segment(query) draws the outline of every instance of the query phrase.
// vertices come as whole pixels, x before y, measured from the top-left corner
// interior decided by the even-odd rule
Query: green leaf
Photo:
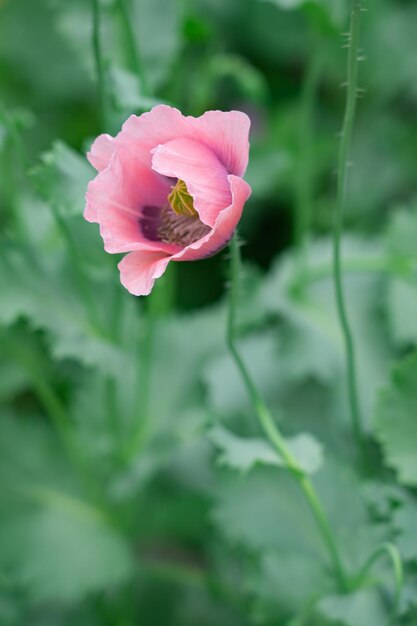
[[[0,403],[10,399],[16,394],[17,394],[23,390],[27,384],[27,376],[15,362],[13,362],[8,358],[0,359]]]
[[[277,263],[263,284],[260,299],[260,307],[270,314],[278,314],[284,316],[285,324],[282,330],[282,350],[279,361],[283,366],[283,375],[291,381],[313,376],[326,384],[339,385],[346,393],[345,354],[337,311],[335,306],[331,246],[330,241],[322,240],[310,246],[308,268],[312,279],[302,294],[298,296],[296,287],[297,267],[295,255],[288,255]],[[371,273],[349,271],[349,266],[355,267],[356,262],[365,265],[379,258],[380,246],[378,242],[345,237],[343,244],[343,265],[347,268],[344,277],[345,291],[349,296],[346,303],[357,353],[357,377],[363,416],[372,414],[377,389],[385,377],[387,365],[391,356],[391,350],[385,326],[378,305],[383,285],[381,278]],[[339,406],[339,417],[342,410]]]
[[[39,267],[25,250],[17,246],[3,249],[3,262],[0,267],[0,288],[2,295],[0,306],[0,323],[7,326],[22,318],[27,319],[33,328],[46,330],[50,334],[52,355],[58,360],[75,359],[87,367],[95,366],[109,373],[116,374],[126,367],[130,367],[132,356],[118,345],[116,345],[95,326],[96,320],[91,320],[73,283],[73,279],[66,267],[57,262],[55,268]],[[112,292],[104,292],[97,288],[91,290],[93,297],[97,297],[97,309],[100,301],[110,296]]]
[[[284,464],[281,458],[271,445],[265,440],[253,438],[243,438],[235,435],[221,426],[215,426],[209,433],[209,437],[221,452],[218,458],[219,464],[244,472],[248,471],[257,464],[283,466]],[[314,473],[321,466],[323,453],[321,445],[308,433],[302,433],[286,440],[289,449],[297,460],[301,468],[307,473]]]
[[[417,503],[411,496],[407,496],[395,512],[394,519],[394,528],[399,532],[397,543],[402,556],[405,560],[412,561],[417,561],[417,538],[415,530],[416,526],[417,510]]]
[[[81,215],[85,206],[85,195],[88,183],[94,175],[94,170],[89,164],[85,156],[81,155],[61,141],[55,141],[51,150],[41,157],[41,164],[32,170],[32,176],[36,185],[41,191],[43,196],[61,212],[66,215]]]
[[[64,500],[61,494],[52,493],[43,494],[47,500],[39,511],[25,512],[21,517],[2,522],[2,535],[6,540],[0,543],[1,560],[15,571],[19,582],[29,589],[30,594],[35,601],[56,600],[70,600],[79,599],[88,593],[119,584],[132,574],[133,566],[130,555],[123,540],[94,510],[90,510],[80,501]]]
[[[405,348],[410,345],[417,345],[417,326],[416,322],[417,316],[417,282],[399,278],[391,278],[387,292],[387,302],[390,327],[393,339],[398,346]]]
[[[417,314],[417,254],[415,244],[417,236],[417,211],[413,206],[411,210],[399,209],[392,215],[387,231],[386,244],[391,266],[397,270],[396,274],[390,274],[386,296],[386,302],[390,329],[393,339],[398,346],[402,348],[417,344],[417,326],[416,322]]]
[[[208,389],[210,404],[214,411],[231,413],[247,408],[249,403],[247,392],[231,356],[227,353],[211,360],[207,365],[204,371],[204,379]],[[275,329],[255,333],[239,341],[240,352],[248,367],[255,383],[262,393],[270,394],[276,390],[279,379],[280,367],[278,357],[278,343]]]
[[[131,113],[135,113],[139,114],[150,109],[163,101],[148,97],[143,94],[143,90],[137,75],[130,71],[112,64],[109,69],[109,75],[112,85],[112,90],[115,108],[119,113],[123,113],[124,117]]]
[[[405,579],[403,588],[401,596],[400,606],[400,610],[401,614],[408,614],[411,610],[417,606],[417,576],[414,574],[409,574]]]
[[[184,410],[191,408],[195,409],[201,406],[202,391],[200,384],[205,363],[217,353],[223,349],[226,317],[224,308],[216,306],[196,314],[185,314],[172,316],[158,321],[154,339],[153,358],[151,373],[151,411],[155,429],[170,432],[174,426],[172,416],[184,414]],[[181,367],[176,367],[174,363],[181,363]],[[162,384],[164,388],[164,393],[160,392]]]
[[[53,435],[45,426],[33,420],[24,422],[3,418],[0,423],[1,443],[0,482],[1,486],[0,507],[1,514],[0,529],[0,564],[3,570],[8,572],[12,580],[23,587],[34,601],[58,600],[64,601],[80,599],[90,592],[106,589],[120,583],[130,576],[133,570],[133,562],[128,545],[107,517],[106,513],[88,501],[78,485],[78,481]]]
[[[404,484],[417,487],[417,422],[416,417],[417,395],[417,353],[403,361],[392,370],[389,383],[381,390],[375,414],[375,427],[376,435],[383,447],[386,463],[397,472],[399,481]]]
[[[320,601],[319,605],[319,609],[323,616],[335,621],[338,624],[346,626],[379,626],[387,622],[389,614],[387,613],[386,604],[382,595],[375,587],[368,589],[361,589],[353,593],[346,595],[337,595],[329,596]]]
[[[245,475],[232,472],[222,475],[215,492],[216,500],[213,516],[216,525],[232,546],[240,546],[251,551],[269,550],[274,548],[285,553],[303,553],[314,554],[320,561],[322,552],[321,540],[310,512],[295,480],[284,470],[267,467],[256,467]]]
[[[331,565],[315,520],[296,481],[288,472],[268,466],[259,466],[246,473],[230,472],[220,475],[214,492],[215,502],[213,517],[215,525],[233,551],[250,555],[251,562],[255,561],[257,566],[250,576],[250,588],[256,591],[259,604],[260,615],[267,614],[271,619],[284,614],[288,618],[309,607],[315,593],[336,593],[334,576],[328,576]],[[349,573],[357,572],[375,548],[388,538],[385,525],[371,523],[360,490],[360,483],[349,468],[328,459],[313,478],[314,483],[339,547],[344,565]]]
[[[304,610],[308,610],[312,603],[317,598],[333,591],[335,586],[327,569],[321,561],[308,554],[285,554],[271,550],[262,555],[258,569],[250,576],[249,585],[250,591],[256,595],[257,614],[265,621],[270,617],[282,616],[287,619],[295,615],[302,615]]]

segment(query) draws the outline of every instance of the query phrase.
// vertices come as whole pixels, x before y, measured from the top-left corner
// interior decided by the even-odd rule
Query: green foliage
[[[79,489],[71,467],[60,458],[56,440],[46,428],[33,419],[19,427],[15,420],[4,416],[1,423],[1,481],[3,496],[1,507],[2,512],[0,550],[0,562],[3,569],[15,584],[26,588],[33,601],[57,600],[74,601],[88,593],[119,584],[132,573],[133,563],[126,542],[113,525],[107,514],[87,501]],[[12,453],[18,448],[21,456]]]
[[[417,462],[417,234],[415,113],[416,6],[408,0],[367,0],[360,40],[366,59],[359,72],[361,90],[350,158],[352,162],[342,250],[343,282],[356,353],[359,399],[366,430],[365,461],[361,460],[350,430],[344,345],[334,299],[331,230],[335,197],[334,174],[345,93],[346,51],[343,47],[350,7],[348,0],[98,0],[105,115],[101,115],[96,63],[93,53],[91,3],[83,0],[0,0],[0,465],[0,624],[6,626],[132,626],[138,623],[173,626],[378,626],[388,625],[394,600],[393,573],[385,554],[363,577],[358,575],[371,555],[386,541],[395,542],[405,565],[398,626],[417,626],[416,576]],[[239,226],[244,260],[237,315],[237,348],[294,457],[315,488],[342,558],[348,584],[342,593],[326,545],[299,486],[257,422],[247,392],[226,344],[228,253],[197,263],[175,263],[147,301],[131,297],[120,285],[116,266],[121,257],[105,254],[97,227],[82,220],[86,187],[95,174],[84,154],[99,131],[116,133],[124,120],[161,102],[196,116],[208,109],[244,109],[252,119],[250,163],[246,177],[253,190]],[[295,215],[304,201],[310,206],[310,233],[303,250],[293,242]],[[308,78],[317,63],[317,84],[309,87]]]
[[[247,471],[257,464],[262,464],[280,466],[284,465],[283,461],[269,443],[262,439],[248,438],[240,438],[220,426],[216,426],[209,433],[209,437],[222,452],[218,460],[220,464],[236,470]],[[302,469],[308,473],[315,473],[322,463],[322,448],[315,439],[305,432],[288,439],[286,444]]]
[[[417,486],[417,456],[415,444],[417,437],[417,423],[415,417],[415,411],[417,396],[417,358],[415,354],[397,366],[392,373],[389,384],[381,391],[375,418],[376,433],[383,446],[387,464],[396,470],[399,480],[402,484]]]
[[[41,156],[42,164],[33,171],[35,184],[45,196],[48,202],[62,212],[69,215],[81,215],[85,204],[85,192],[89,181],[93,176],[93,169],[78,153],[61,142],[56,141],[49,152]]]
[[[377,590],[362,590],[348,595],[336,595],[325,598],[319,605],[319,609],[323,615],[339,624],[350,626],[376,626],[382,623],[386,618],[386,612],[383,599]]]

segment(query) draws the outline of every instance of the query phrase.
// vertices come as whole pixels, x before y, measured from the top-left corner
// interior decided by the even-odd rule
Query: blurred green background
[[[380,626],[387,623],[392,597],[390,570],[385,563],[349,596],[339,596],[309,511],[283,469],[251,461],[251,452],[232,437],[260,438],[248,400],[224,346],[228,252],[197,263],[178,263],[162,278],[149,303],[131,296],[118,284],[117,258],[104,253],[97,227],[82,220],[86,184],[94,174],[83,155],[102,130],[115,134],[126,117],[164,101],[193,116],[210,109],[244,110],[252,119],[250,163],[246,177],[253,190],[240,225],[245,263],[239,320],[243,351],[254,377],[286,435],[304,437],[299,445],[304,462],[315,470],[315,480],[351,573],[357,570],[381,541],[397,539],[407,569],[401,610],[401,625],[417,625],[417,539],[416,534],[417,438],[415,433],[417,313],[417,143],[415,134],[417,103],[417,4],[412,0],[367,0],[362,18],[359,102],[351,156],[352,166],[344,245],[348,302],[358,354],[360,400],[371,443],[371,471],[365,475],[357,467],[348,423],[343,350],[333,299],[330,234],[335,203],[335,176],[339,135],[344,111],[349,3],[345,0],[105,0],[97,2],[104,69],[105,111],[100,104],[93,44],[93,3],[86,0],[0,0],[0,626],[133,626],[137,624],[173,626],[338,626]],[[400,382],[389,370],[399,362]],[[300,262],[308,279],[299,282]]]

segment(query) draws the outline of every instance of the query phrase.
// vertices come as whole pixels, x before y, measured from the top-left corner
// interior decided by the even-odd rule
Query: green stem
[[[339,151],[337,183],[337,204],[334,216],[333,245],[334,280],[337,309],[345,345],[347,364],[347,378],[352,426],[354,434],[361,447],[363,439],[362,426],[356,377],[356,368],[354,343],[346,308],[342,279],[341,254],[341,238],[343,227],[343,216],[345,209],[348,184],[348,172],[349,166],[348,159],[350,148],[356,107],[358,72],[359,34],[361,6],[361,0],[351,0],[351,19],[349,35],[349,49],[347,65],[347,97]]]
[[[306,278],[307,252],[308,239],[311,226],[312,207],[314,190],[313,184],[312,160],[314,137],[314,127],[313,118],[315,101],[320,78],[321,62],[321,57],[314,51],[308,64],[303,82],[300,103],[299,138],[299,163],[297,177],[295,205],[295,222],[294,235],[298,256],[298,270],[300,287],[304,284]]]
[[[328,520],[313,486],[310,480],[306,475],[289,449],[284,438],[281,434],[268,408],[265,404],[249,373],[247,368],[235,345],[236,337],[236,316],[238,304],[240,272],[240,251],[236,233],[230,244],[231,254],[231,280],[227,334],[227,338],[229,349],[241,376],[260,424],[268,439],[285,463],[286,467],[293,475],[297,481],[309,505],[331,559],[341,590],[346,590],[347,582],[339,552],[331,529]]]
[[[100,32],[101,18],[100,0],[92,0],[92,44],[94,56],[97,79],[99,104],[100,110],[100,121],[102,129],[106,129],[108,125],[108,105],[106,79],[106,72],[104,60],[102,52]]]
[[[355,582],[355,586],[359,586],[367,576],[367,574],[376,561],[385,555],[389,558],[393,567],[395,589],[393,607],[390,620],[388,626],[395,626],[397,621],[402,590],[404,580],[403,573],[403,569],[401,557],[397,548],[394,544],[388,542],[380,546],[368,559],[356,578]]]

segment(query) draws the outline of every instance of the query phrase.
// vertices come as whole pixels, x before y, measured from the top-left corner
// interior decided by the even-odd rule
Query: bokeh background
[[[415,418],[417,369],[413,353],[417,340],[417,215],[416,211],[417,7],[413,0],[366,0],[362,17],[360,83],[344,241],[347,299],[357,347],[360,402],[370,440],[371,470],[365,475],[357,469],[346,398],[343,348],[333,297],[330,233],[335,205],[337,153],[346,92],[346,50],[349,2],[341,0],[0,0],[0,624],[6,626],[132,626],[140,623],[170,626],[318,625],[379,626],[387,622],[392,594],[389,569],[383,564],[365,587],[347,597],[338,596],[315,526],[289,477],[279,468],[256,464],[236,436],[260,437],[245,391],[224,345],[228,251],[198,263],[178,263],[167,272],[148,301],[130,296],[118,283],[117,258],[104,253],[97,226],[83,222],[84,193],[93,173],[84,156],[99,132],[116,133],[125,118],[163,101],[192,116],[214,109],[245,111],[252,119],[250,163],[246,177],[253,190],[240,225],[244,270],[240,309],[241,346],[256,381],[287,436],[302,436],[301,451],[316,477],[318,488],[353,573],[383,540],[398,540],[407,570],[401,624],[417,624],[415,497],[417,474]],[[94,8],[104,69],[101,101],[94,50]],[[406,369],[402,386],[389,372],[395,362]]]

